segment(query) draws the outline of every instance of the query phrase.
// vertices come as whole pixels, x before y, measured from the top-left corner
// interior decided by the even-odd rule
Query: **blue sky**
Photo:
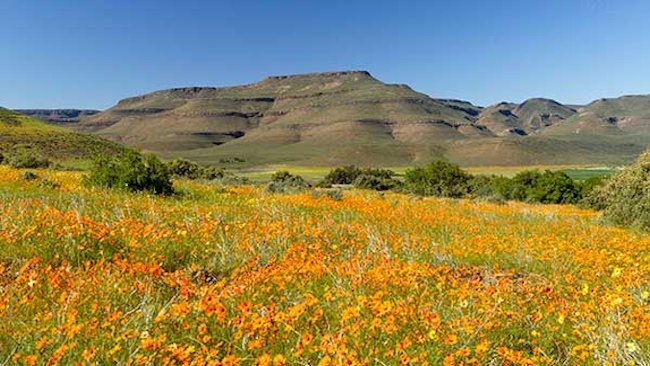
[[[296,1],[99,0],[1,0],[0,8],[0,105],[12,108],[107,108],[122,98],[169,87],[233,85],[254,82],[268,75],[353,69],[369,70],[377,79],[392,83],[405,83],[433,97],[458,98],[485,105],[505,100],[518,102],[530,97],[545,96],[566,103],[585,103],[600,97],[650,93],[650,2],[602,0],[402,1],[366,0]]]

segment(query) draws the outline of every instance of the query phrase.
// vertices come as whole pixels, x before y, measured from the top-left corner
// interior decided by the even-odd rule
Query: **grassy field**
[[[509,204],[413,197],[352,190],[335,200],[321,191],[292,195],[271,195],[254,186],[228,187],[183,181],[175,182],[179,195],[165,198],[81,187],[81,172],[35,171],[39,178],[25,182],[22,171],[0,166],[0,362],[30,364],[253,364],[265,365],[302,364],[473,364],[477,365],[590,364],[646,364],[650,363],[650,236],[602,225],[599,214],[569,206]]]

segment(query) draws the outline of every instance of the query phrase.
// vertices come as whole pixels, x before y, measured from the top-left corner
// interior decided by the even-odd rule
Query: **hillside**
[[[62,125],[64,126],[71,123],[77,123],[83,117],[89,116],[102,112],[97,110],[66,109],[17,109],[16,112],[57,125]]]
[[[435,158],[446,158],[464,165],[597,164],[618,164],[631,160],[648,145],[650,133],[646,121],[650,121],[650,98],[643,96],[599,100],[583,107],[563,105],[551,99],[533,98],[518,104],[505,102],[483,108],[464,101],[431,98],[406,86],[382,83],[363,70],[269,77],[254,84],[229,87],[195,87],[164,90],[122,100],[115,106],[101,113],[80,117],[79,122],[68,125],[78,131],[91,132],[124,144],[160,153],[164,157],[182,156],[206,164],[237,162],[236,166],[253,166],[283,163],[287,164],[321,166],[348,164],[402,166],[423,163]]]
[[[77,133],[61,127],[51,125],[44,122],[0,107],[0,152],[6,152],[17,146],[33,148],[51,159],[60,160],[74,158],[91,158],[99,154],[115,154],[125,149],[120,145],[91,134]]]
[[[510,103],[503,102],[483,109],[477,121],[478,124],[483,125],[490,129],[494,133],[499,136],[516,135],[529,135],[540,131],[550,126],[557,124],[574,115],[576,111],[553,100],[540,98],[536,98],[527,100],[520,104]]]

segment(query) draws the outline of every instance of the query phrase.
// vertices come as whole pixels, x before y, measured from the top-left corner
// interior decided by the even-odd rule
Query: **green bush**
[[[445,161],[435,161],[424,167],[407,170],[405,177],[404,189],[409,192],[420,195],[424,195],[459,198],[469,193],[469,181],[471,176],[456,165]]]
[[[183,159],[175,159],[166,164],[170,174],[174,177],[194,180],[199,179],[211,180],[224,178],[225,174],[223,170],[215,167],[204,167],[194,162]]]
[[[369,174],[364,174],[359,175],[354,181],[353,184],[356,188],[373,190],[382,191],[390,190],[396,188],[400,182],[394,179],[389,177],[387,178]]]
[[[327,197],[333,200],[340,201],[343,199],[343,191],[340,189],[322,189],[318,190],[315,190],[311,192],[312,198],[317,199],[321,197]]]
[[[534,184],[527,192],[527,201],[554,204],[574,204],[579,202],[582,198],[581,188],[576,182],[563,172],[559,171],[547,171],[538,176]]]
[[[286,171],[280,171],[273,174],[270,181],[267,185],[265,189],[267,192],[274,193],[297,193],[312,186],[307,182],[300,176],[292,174]]]
[[[24,180],[34,180],[38,178],[38,175],[31,171],[26,171],[21,175],[21,179]]]
[[[495,176],[481,175],[473,175],[467,182],[469,196],[476,198],[477,197],[495,197],[500,195],[497,191],[496,187],[496,183],[500,177]]]
[[[60,183],[54,180],[47,179],[43,179],[39,184],[39,187],[42,188],[53,189],[57,189],[60,187]]]
[[[522,171],[512,178],[500,177],[493,177],[491,183],[493,194],[489,194],[508,200],[516,200],[528,202],[532,202],[552,204],[577,203],[583,198],[582,186],[564,173],[560,171],[546,171],[542,173],[537,170]]]
[[[30,169],[43,168],[47,168],[51,164],[49,160],[41,155],[38,151],[26,148],[18,148],[10,152],[5,158],[7,164],[15,168],[23,168]]]
[[[630,226],[646,230],[650,230],[650,151],[645,151],[634,164],[606,180],[604,184],[593,189],[587,199],[592,207],[602,209],[604,218],[615,225]]]
[[[155,194],[167,195],[173,193],[172,183],[170,179],[171,176],[166,165],[153,155],[143,155],[134,151],[129,151],[122,156],[117,158],[111,158],[103,156],[96,159],[90,172],[84,179],[86,184],[103,187],[124,189],[135,192],[143,191]]]
[[[392,179],[395,173],[388,169],[365,168],[361,168],[351,165],[352,166],[340,167],[331,170],[324,178],[322,185],[345,184],[353,184],[361,175],[365,175],[375,177],[379,179]]]

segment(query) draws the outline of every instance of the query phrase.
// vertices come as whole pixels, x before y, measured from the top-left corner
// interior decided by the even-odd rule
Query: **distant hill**
[[[569,106],[550,99],[534,98],[519,104],[505,102],[483,108],[464,101],[431,98],[406,86],[382,83],[363,70],[269,77],[255,84],[230,87],[195,87],[164,90],[122,100],[115,106],[101,113],[80,116],[77,123],[66,124],[78,131],[90,132],[127,145],[157,152],[166,157],[182,156],[207,164],[236,162],[243,167],[278,163],[319,166],[348,164],[398,166],[426,163],[433,159],[444,158],[466,165],[592,164],[617,164],[631,160],[650,143],[650,97],[640,96],[598,100],[586,106]]]
[[[97,110],[64,109],[17,109],[16,112],[57,125],[65,125],[71,123],[75,123],[79,122],[80,118],[93,115],[102,112]]]
[[[36,150],[53,160],[61,160],[73,158],[91,158],[99,154],[114,154],[123,151],[125,147],[94,135],[74,132],[64,128],[48,124],[44,122],[16,112],[0,108],[0,152],[7,152],[16,147],[28,147]]]
[[[536,98],[527,100],[520,104],[502,102],[498,104],[484,108],[481,112],[476,122],[481,125],[485,126],[498,136],[514,135],[527,135],[539,132],[550,126],[557,124],[561,122],[575,114],[576,110],[570,107],[565,106],[553,100],[540,98]]]

